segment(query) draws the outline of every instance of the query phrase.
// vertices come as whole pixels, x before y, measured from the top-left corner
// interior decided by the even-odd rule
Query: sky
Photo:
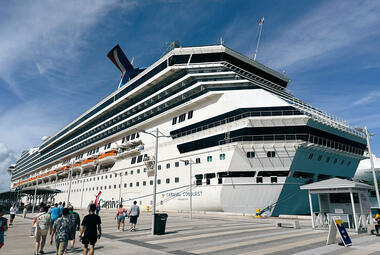
[[[287,88],[292,94],[314,106],[348,121],[351,126],[367,126],[371,133],[377,134],[371,140],[372,151],[380,156],[380,50],[380,1],[366,1],[352,0],[330,1],[269,0],[265,1],[191,0],[163,0],[131,1],[112,0],[96,1],[83,0],[79,1],[18,1],[2,0],[0,7],[0,191],[9,190],[7,167],[16,161],[23,150],[40,145],[42,137],[52,135],[115,90],[119,84],[120,72],[105,56],[114,45],[119,44],[136,67],[147,67],[158,59],[171,41],[178,40],[182,46],[193,46],[219,44],[221,37],[226,46],[251,58],[254,53],[258,36],[258,22],[261,17],[265,18],[257,61],[279,72],[285,71],[291,81]]]

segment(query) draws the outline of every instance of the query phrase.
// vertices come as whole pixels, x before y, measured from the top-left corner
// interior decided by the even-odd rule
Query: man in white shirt
[[[14,203],[12,207],[10,209],[10,224],[9,224],[10,226],[14,224],[13,223],[15,217],[18,210],[17,205],[16,207],[16,203]]]

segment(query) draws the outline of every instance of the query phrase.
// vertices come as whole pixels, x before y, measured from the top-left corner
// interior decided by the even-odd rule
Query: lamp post
[[[65,204],[69,204],[71,192],[72,178],[72,172],[74,164],[74,162],[75,161],[71,160],[71,168],[69,172],[69,188],[68,192],[67,203]]]
[[[158,156],[158,139],[162,137],[172,137],[170,136],[163,135],[162,132],[160,136],[159,133],[159,131],[157,127],[154,133],[154,134],[150,132],[144,131],[146,130],[135,129],[138,131],[143,133],[148,134],[154,137],[155,137],[155,155],[154,174],[153,193],[153,200],[152,219],[152,235],[154,235],[155,219],[156,207],[156,203],[157,183],[157,176]]]
[[[192,218],[192,195],[193,197],[192,192],[192,164],[196,162],[191,161],[193,160],[192,159],[188,160],[179,160],[185,163],[186,164],[188,162],[190,166],[189,184],[190,188],[190,200],[189,198],[190,202],[190,214],[189,218],[191,222]]]
[[[122,187],[122,172],[120,172],[120,177],[119,192],[119,206],[122,205],[121,191]]]
[[[378,204],[378,208],[380,209],[380,198],[379,191],[376,174],[375,172],[373,158],[371,149],[370,144],[370,136],[372,136],[375,134],[370,134],[368,131],[366,126],[365,125],[364,129],[357,127],[354,129],[365,134],[366,136],[367,143],[370,160],[371,168],[373,176],[375,189],[376,193],[376,196]]]
[[[36,197],[38,186],[38,175],[36,179],[37,183],[35,189],[33,201],[32,212],[33,215],[34,211],[36,202]]]

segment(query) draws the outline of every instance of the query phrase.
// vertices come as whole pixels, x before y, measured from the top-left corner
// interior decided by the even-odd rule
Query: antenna
[[[223,39],[224,38],[220,37],[220,45],[223,45],[224,43]]]
[[[134,61],[135,58],[133,57],[132,56],[131,65],[133,65]]]
[[[260,41],[262,30],[263,25],[264,21],[264,17],[262,17],[259,22],[259,34],[256,48],[254,56],[254,61],[256,61],[257,53],[258,53],[258,49]]]

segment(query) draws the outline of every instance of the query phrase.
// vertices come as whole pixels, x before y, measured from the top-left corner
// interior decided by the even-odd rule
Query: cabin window
[[[255,152],[253,151],[248,151],[246,154],[247,158],[254,158],[255,156]]]
[[[207,156],[207,162],[212,162],[212,156]]]
[[[189,160],[185,160],[184,163],[185,167],[187,165],[189,165]]]
[[[328,163],[330,161],[330,157],[327,157],[326,159],[326,163]]]
[[[133,183],[129,183],[131,184],[128,186],[133,187]]]
[[[137,169],[137,174],[141,173],[140,172],[140,169]]]
[[[146,186],[146,181],[143,181],[143,186]]]
[[[337,158],[335,158],[333,163],[336,164],[337,162]]]
[[[343,159],[341,162],[341,165],[343,165],[345,161]]]
[[[196,164],[202,163],[201,162],[200,158],[196,158]]]
[[[159,178],[157,181],[157,184],[161,184],[161,180]]]
[[[225,154],[224,153],[219,155],[220,156],[220,160],[225,160]]]
[[[125,182],[124,187],[125,188],[127,188],[127,184]]]
[[[193,116],[193,111],[192,110],[188,112],[188,119],[191,119]]]
[[[166,180],[166,184],[169,184],[170,183],[170,179],[168,177]]]
[[[179,177],[175,177],[175,183],[179,183]]]
[[[277,183],[277,177],[271,177],[271,183]]]
[[[256,183],[263,183],[263,177],[256,177]]]
[[[181,123],[181,122],[185,121],[186,117],[186,114],[181,114],[179,117],[179,121],[177,122]]]
[[[172,120],[172,125],[175,125],[177,122],[177,117],[174,117]]]
[[[139,185],[139,182],[136,182],[136,187],[140,186]]]
[[[267,153],[267,157],[275,157],[276,155],[275,151],[268,151]]]
[[[311,160],[313,158],[313,154],[311,153],[310,152],[308,159]]]
[[[122,143],[126,142],[125,141],[125,137],[122,138]]]
[[[161,170],[161,165],[159,165],[157,166],[158,170]]]
[[[179,167],[179,162],[175,162],[175,167]]]
[[[170,163],[167,163],[166,166],[167,169],[171,168],[170,167]]]
[[[320,161],[321,161],[322,157],[322,155],[319,155],[317,160]]]
[[[150,185],[153,185],[153,180],[150,180]]]
[[[139,155],[137,159],[137,163],[143,162],[142,161],[143,155]]]

